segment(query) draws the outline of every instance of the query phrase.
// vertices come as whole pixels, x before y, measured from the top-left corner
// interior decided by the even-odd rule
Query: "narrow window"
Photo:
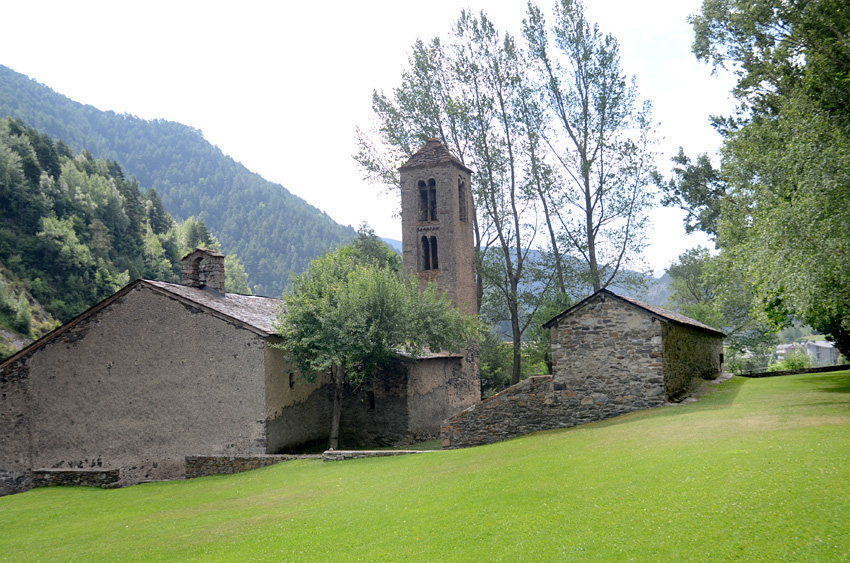
[[[428,180],[429,194],[429,210],[430,220],[433,221],[437,220],[436,187],[436,183],[433,178]]]
[[[290,389],[294,389],[295,383],[294,373],[293,372],[289,372],[289,387]]]
[[[419,221],[427,221],[429,212],[429,195],[427,187],[424,181],[419,181],[420,198],[419,213]]]
[[[465,183],[462,178],[458,177],[458,198],[459,220],[463,222],[467,222],[467,203],[466,196]]]
[[[430,270],[431,262],[430,245],[427,237],[423,236],[421,240],[422,245],[423,259],[423,270]]]
[[[375,395],[373,391],[367,391],[367,407],[368,411],[374,411],[375,409]]]
[[[437,240],[433,235],[430,239],[431,253],[430,251],[431,257],[431,269],[435,270],[439,269],[438,263],[438,259]]]

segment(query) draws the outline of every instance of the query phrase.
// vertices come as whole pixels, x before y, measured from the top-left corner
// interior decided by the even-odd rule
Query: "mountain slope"
[[[326,214],[290,193],[281,185],[270,182],[236,162],[203,138],[202,131],[177,123],[163,120],[148,121],[129,115],[122,115],[78,103],[19,73],[0,65],[0,115],[19,118],[38,130],[61,139],[76,151],[86,148],[97,158],[115,160],[142,185],[156,189],[166,209],[179,221],[195,215],[219,235],[224,252],[236,252],[245,266],[255,293],[265,295],[279,295],[288,284],[290,274],[304,270],[311,259],[353,238],[355,230],[337,224]]]

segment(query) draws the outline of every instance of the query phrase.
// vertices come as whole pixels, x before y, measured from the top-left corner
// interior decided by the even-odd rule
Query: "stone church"
[[[273,324],[281,300],[224,292],[224,256],[201,248],[184,258],[181,285],[144,279],[135,281],[0,364],[0,495],[25,490],[41,479],[62,481],[62,475],[82,475],[120,485],[184,477],[186,456],[248,456],[285,452],[300,445],[327,440],[330,424],[331,391],[328,376],[321,375],[307,384],[286,360],[284,352],[269,345],[277,341]],[[464,312],[476,312],[469,170],[436,141],[430,141],[400,168],[402,187],[403,259],[405,272],[436,283]],[[481,400],[477,351],[472,349],[463,354],[434,353],[414,361],[402,356],[370,385],[350,393],[344,400],[341,428],[342,446],[398,445],[437,437],[442,420]]]

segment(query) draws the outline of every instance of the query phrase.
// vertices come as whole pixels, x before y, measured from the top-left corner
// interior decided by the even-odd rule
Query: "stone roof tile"
[[[418,151],[410,157],[407,162],[400,167],[399,170],[413,168],[436,165],[441,163],[450,162],[455,164],[471,174],[471,171],[436,138],[432,138]]]
[[[143,280],[145,283],[238,321],[268,335],[276,334],[273,323],[283,303],[280,299],[231,293],[221,294],[203,289],[165,282],[149,280]]]

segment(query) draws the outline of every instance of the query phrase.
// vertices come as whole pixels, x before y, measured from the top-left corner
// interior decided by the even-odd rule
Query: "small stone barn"
[[[183,259],[183,284],[137,280],[0,364],[0,495],[25,490],[40,480],[63,481],[61,475],[76,474],[123,484],[183,477],[186,456],[254,456],[284,452],[303,443],[327,440],[330,424],[331,390],[328,377],[319,375],[314,383],[306,383],[286,361],[284,352],[269,345],[277,342],[273,325],[281,300],[224,292],[224,256],[200,248]],[[435,438],[442,420],[479,400],[478,380],[469,380],[465,356],[441,354],[414,361],[400,357],[393,368],[377,377],[372,387],[359,389],[344,400],[340,442],[345,446],[386,445]]]
[[[721,373],[723,365],[723,333],[688,317],[602,289],[542,325],[551,331],[553,375],[530,378],[450,418],[442,429],[443,447],[461,447],[499,441],[538,430],[573,426],[604,419],[637,410],[660,406],[675,400],[688,391],[696,378],[712,379]]]
[[[578,400],[578,407],[593,407],[612,414],[663,404],[667,400],[674,400],[687,391],[695,379],[713,379],[721,373],[723,361],[723,333],[688,317],[603,289],[568,309],[543,325],[551,331],[553,371],[556,390],[566,390],[564,399]]]

